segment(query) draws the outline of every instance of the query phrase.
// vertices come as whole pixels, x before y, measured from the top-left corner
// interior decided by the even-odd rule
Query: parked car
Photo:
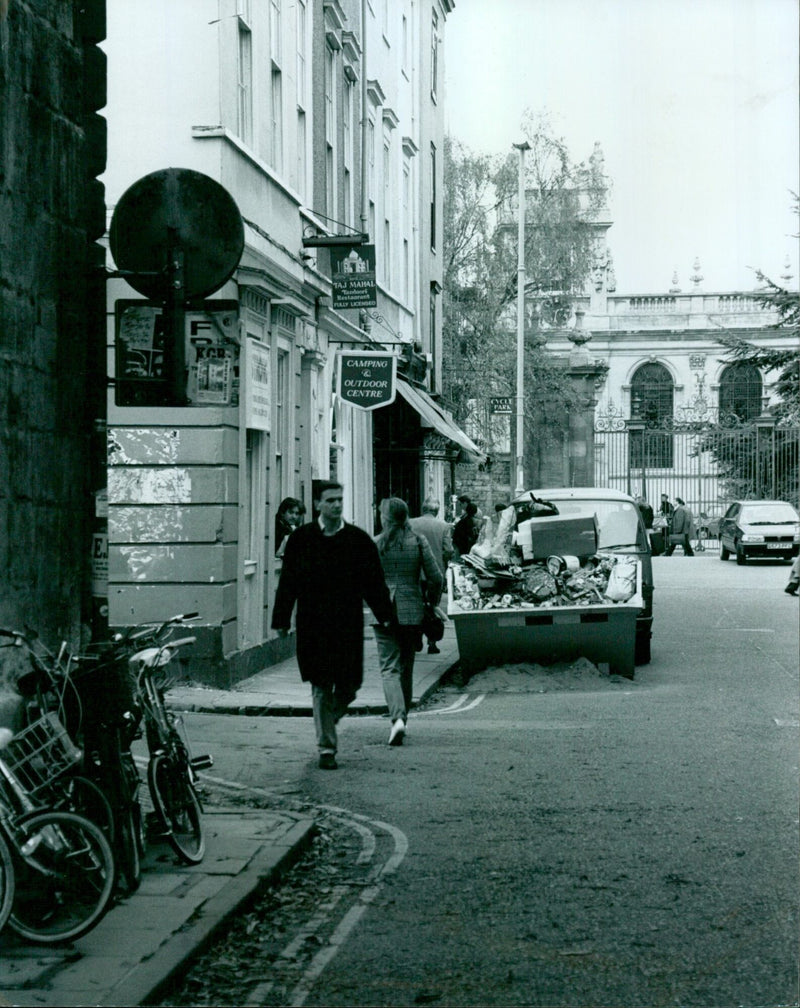
[[[800,516],[795,508],[787,502],[772,500],[741,500],[731,504],[720,521],[719,536],[720,559],[725,561],[734,553],[738,565],[745,564],[749,557],[774,558],[790,561],[796,556],[800,547]]]
[[[518,496],[513,502],[516,509],[530,502],[532,496],[553,503],[561,516],[587,517],[596,516],[598,531],[598,550],[635,555],[640,562],[642,573],[642,592],[644,607],[637,617],[636,632],[635,661],[638,666],[650,662],[651,648],[653,589],[652,560],[649,539],[638,507],[632,497],[619,491],[606,488],[577,488],[562,488],[535,489]]]

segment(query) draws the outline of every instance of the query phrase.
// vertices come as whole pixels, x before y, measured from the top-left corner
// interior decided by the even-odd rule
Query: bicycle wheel
[[[81,775],[74,775],[64,781],[63,793],[53,804],[55,809],[73,812],[86,818],[101,828],[109,841],[113,843],[114,833],[114,818],[110,803],[102,789],[92,780]]]
[[[116,886],[125,894],[131,894],[139,888],[141,881],[141,855],[143,851],[141,811],[138,800],[139,775],[132,757],[129,752],[121,756],[122,778],[125,790],[124,804],[118,811],[114,847],[117,870]]]
[[[199,800],[190,779],[188,765],[167,752],[160,752],[152,757],[148,765],[148,783],[154,806],[165,826],[165,837],[180,858],[187,863],[196,864],[202,860],[205,848]]]
[[[141,881],[141,871],[140,848],[137,838],[138,827],[133,807],[120,812],[117,821],[117,831],[114,847],[114,852],[116,868],[116,886],[123,895],[130,895],[139,888]]]
[[[22,937],[37,943],[54,944],[72,941],[86,933],[97,924],[105,913],[112,895],[115,875],[114,860],[110,845],[100,828],[84,817],[69,812],[45,811],[26,816],[14,823],[13,836],[15,847],[12,857],[16,874],[16,891],[8,925]]]
[[[15,891],[15,871],[10,850],[4,836],[0,833],[0,932],[5,925],[11,913]]]

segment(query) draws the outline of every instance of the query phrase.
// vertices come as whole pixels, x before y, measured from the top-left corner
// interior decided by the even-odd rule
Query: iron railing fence
[[[637,425],[620,429],[596,428],[594,436],[595,485],[612,487],[635,496],[642,495],[657,512],[662,493],[672,502],[679,496],[688,504],[694,515],[722,515],[732,501],[739,499],[782,499],[799,506],[798,461],[800,454],[800,428],[753,423],[731,427],[712,424],[652,429]]]

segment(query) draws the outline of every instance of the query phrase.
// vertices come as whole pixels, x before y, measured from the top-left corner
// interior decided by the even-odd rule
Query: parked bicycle
[[[0,638],[10,641],[0,647],[16,647],[24,650],[28,659],[29,669],[17,678],[16,685],[22,698],[21,721],[23,727],[27,727],[47,713],[54,713],[65,726],[72,740],[77,741],[81,717],[79,696],[69,674],[69,664],[65,662],[66,650],[64,644],[56,656],[33,637],[19,631],[0,628]],[[114,834],[113,813],[105,794],[93,781],[81,773],[82,760],[65,773],[54,778],[47,787],[37,790],[37,803],[50,808],[82,814],[101,827],[111,842]]]
[[[205,842],[202,819],[202,808],[197,789],[197,772],[213,765],[211,755],[192,757],[181,717],[166,707],[164,695],[170,684],[168,666],[181,647],[196,642],[194,637],[172,640],[162,640],[175,626],[188,623],[198,614],[186,614],[151,627],[151,638],[155,643],[133,655],[130,660],[130,667],[136,683],[136,700],[142,711],[149,756],[147,776],[150,792],[163,836],[182,860],[191,864],[199,863],[204,856]]]
[[[130,647],[125,648],[120,639],[96,645],[87,655],[74,656],[63,643],[56,655],[30,634],[0,628],[0,637],[11,638],[14,644],[27,650],[31,670],[17,680],[18,689],[25,698],[26,720],[51,711],[63,719],[71,736],[83,749],[83,759],[75,773],[63,776],[39,797],[51,806],[84,814],[104,830],[114,850],[116,869],[116,889],[130,895],[141,882],[141,860],[144,850],[143,818],[139,798],[141,782],[129,747],[137,734],[140,716],[136,711],[127,666]]]
[[[85,817],[69,811],[42,808],[38,803],[55,781],[79,761],[80,753],[55,715],[47,714],[14,736],[9,729],[0,729],[0,927],[7,924],[23,938],[48,945],[71,941],[90,931],[103,917],[113,894],[115,871],[113,852],[101,829]]]
[[[140,733],[141,713],[134,697],[127,666],[130,650],[119,642],[110,642],[74,659],[68,673],[78,692],[82,711],[81,741],[84,749],[83,772],[101,788],[111,808],[113,824],[113,843],[117,868],[117,888],[128,895],[138,889],[141,881],[141,864],[145,848],[144,820],[140,799],[141,780],[130,747]]]

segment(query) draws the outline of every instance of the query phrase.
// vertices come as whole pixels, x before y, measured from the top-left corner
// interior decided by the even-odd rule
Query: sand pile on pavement
[[[587,659],[580,658],[572,662],[561,662],[546,666],[533,663],[510,664],[487,669],[472,676],[463,688],[471,692],[539,692],[615,688],[621,684],[631,686],[631,680],[615,675],[610,675],[607,666],[603,665],[599,667]]]

